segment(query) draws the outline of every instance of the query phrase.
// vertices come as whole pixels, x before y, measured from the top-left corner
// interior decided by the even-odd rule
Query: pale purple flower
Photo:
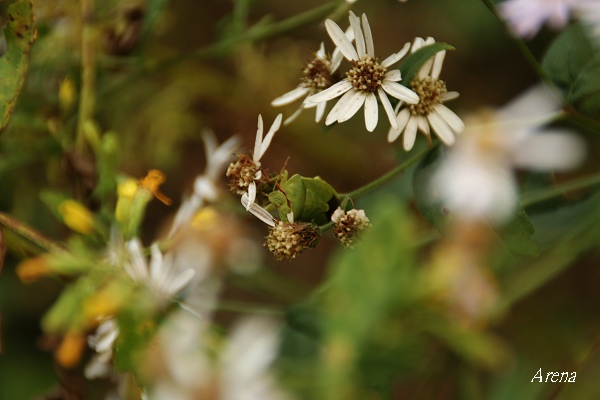
[[[509,23],[518,35],[526,38],[530,38],[536,35],[545,22],[552,28],[558,30],[566,26],[569,21],[572,9],[581,0],[507,0],[499,4],[499,10],[501,14]]]

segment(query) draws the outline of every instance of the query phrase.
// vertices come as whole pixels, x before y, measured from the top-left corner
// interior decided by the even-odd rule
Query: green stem
[[[93,118],[95,106],[95,93],[96,79],[95,70],[96,52],[95,29],[93,24],[94,12],[94,0],[81,0],[82,33],[81,44],[82,57],[81,74],[81,86],[77,129],[76,144],[76,148],[80,153],[84,153],[86,149],[86,142],[84,125],[87,121]]]
[[[364,195],[382,186],[392,180],[422,158],[438,145],[437,143],[431,147],[426,148],[419,152],[397,167],[382,176],[367,184],[349,193],[340,195],[342,198],[342,205],[350,199],[354,199]]]
[[[21,237],[36,245],[40,248],[47,252],[55,250],[59,250],[62,248],[57,244],[40,233],[6,214],[0,212],[0,225],[1,225],[12,231]]]
[[[258,305],[249,305],[249,304],[231,301],[223,301],[217,305],[216,309],[218,310],[225,311],[241,313],[256,314],[271,315],[280,316],[285,313],[281,310],[270,306]]]
[[[562,96],[556,91],[554,84],[545,72],[536,58],[520,36],[518,36],[510,25],[502,16],[491,0],[481,0],[484,4],[494,16],[504,27],[507,32],[509,32],[510,36],[526,60],[537,74],[553,91],[558,98],[562,100]]]
[[[600,183],[600,173],[580,178],[552,187],[539,190],[529,194],[525,194],[521,197],[520,204],[523,207],[527,207],[565,194],[568,192],[592,186]]]

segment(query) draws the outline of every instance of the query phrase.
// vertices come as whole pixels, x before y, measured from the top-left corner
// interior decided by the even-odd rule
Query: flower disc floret
[[[353,61],[353,66],[347,73],[347,78],[354,88],[358,90],[374,92],[380,87],[385,77],[387,70],[387,68],[380,64],[377,58],[368,55],[364,55],[357,61]]]
[[[318,92],[326,89],[340,80],[339,74],[335,72],[332,72],[331,61],[327,59],[318,56],[313,59],[308,61],[303,70],[303,76],[301,79],[300,86],[305,88],[312,89]]]
[[[339,208],[333,213],[331,218],[334,223],[333,231],[335,236],[345,248],[352,248],[360,238],[371,225],[369,220],[364,211],[353,209],[345,212]]]
[[[260,168],[248,155],[240,154],[236,162],[230,164],[226,172],[226,176],[229,177],[229,186],[231,191],[239,195],[246,193],[251,182],[253,182],[256,174]]]
[[[307,248],[314,248],[319,238],[319,233],[312,224],[299,222],[295,223],[289,223],[278,220],[270,230],[264,245],[268,247],[269,251],[274,254],[277,261],[287,259],[291,260]]]
[[[421,115],[426,116],[433,112],[437,106],[443,102],[442,97],[447,91],[446,85],[444,81],[430,77],[426,77],[422,79],[416,79],[412,81],[411,86],[414,92],[418,95],[420,99],[419,103],[407,105],[412,115]]]

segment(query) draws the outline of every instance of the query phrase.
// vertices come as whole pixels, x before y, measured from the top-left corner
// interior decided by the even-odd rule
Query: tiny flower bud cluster
[[[270,230],[265,243],[271,253],[273,253],[277,261],[287,259],[291,260],[307,248],[315,248],[320,235],[312,224],[299,222],[295,223],[289,223],[281,221],[277,221],[274,226]]]
[[[305,88],[314,89],[318,91],[321,91],[331,86],[340,80],[339,74],[331,70],[331,60],[317,56],[306,64],[303,70],[303,76],[301,80],[300,86]]]
[[[331,218],[334,223],[334,234],[341,244],[348,248],[352,248],[360,238],[366,229],[367,230],[371,225],[366,215],[364,210],[359,210],[353,209],[347,212],[345,212],[339,208],[333,213]]]

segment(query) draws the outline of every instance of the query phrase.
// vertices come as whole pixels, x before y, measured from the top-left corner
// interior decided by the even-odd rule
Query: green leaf
[[[337,194],[333,187],[319,177],[309,178],[296,174],[280,186],[283,191],[277,190],[269,194],[269,200],[277,207],[282,220],[287,221],[287,215],[290,211],[290,205],[294,215],[294,221],[313,222],[319,224],[323,224],[328,222],[327,214],[330,210],[330,204],[337,204]]]
[[[5,54],[0,57],[0,132],[6,127],[14,108],[17,99],[24,82],[28,66],[28,54],[31,46],[36,37],[36,33],[33,6],[31,0],[19,0],[7,7],[6,18],[7,25],[4,31],[7,47]]]
[[[591,40],[584,27],[577,23],[562,32],[549,48],[544,58],[542,65],[543,69],[556,86],[562,91],[566,102],[585,112],[595,113],[600,111],[600,49]]]
[[[432,57],[438,52],[446,50],[454,50],[454,47],[445,43],[434,43],[423,47],[407,56],[402,63],[399,68],[401,72],[402,78],[401,84],[408,87],[413,79],[417,74],[420,68]]]
[[[442,150],[438,147],[430,152],[426,157],[421,160],[416,169],[413,178],[413,191],[417,207],[426,220],[443,235],[447,234],[448,225],[452,219],[437,195],[440,191],[431,185],[431,176],[438,167],[442,157]],[[496,233],[510,252],[515,255],[522,256],[534,256],[539,254],[539,248],[533,238],[534,234],[534,228],[523,208],[519,207],[511,220],[500,227],[493,227]]]

